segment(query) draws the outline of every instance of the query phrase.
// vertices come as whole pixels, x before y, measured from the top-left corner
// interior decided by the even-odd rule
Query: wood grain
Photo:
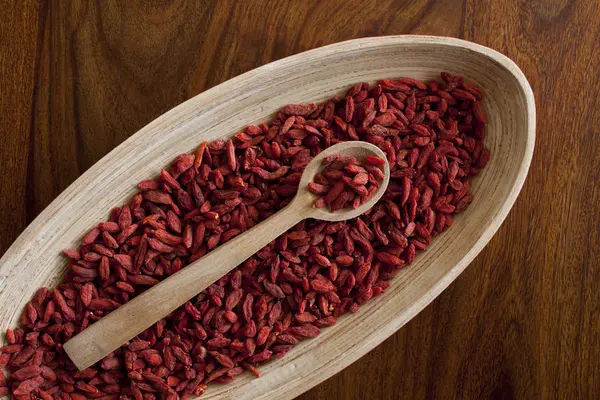
[[[336,41],[372,35],[412,33],[456,36],[489,46],[513,58],[529,78],[537,97],[538,135],[531,173],[515,206],[501,229],[472,265],[440,297],[391,338],[339,374],[303,395],[301,399],[494,398],[593,398],[600,390],[600,314],[599,273],[600,253],[598,170],[600,166],[597,86],[600,57],[595,50],[599,35],[600,11],[597,3],[583,0],[534,2],[515,0],[467,1],[246,1],[223,0],[190,2],[74,2],[68,5],[38,1],[5,2],[0,27],[0,218],[5,222],[0,240],[0,252],[4,252],[31,220],[65,188],[106,153],[160,114],[203,90],[271,60]]]

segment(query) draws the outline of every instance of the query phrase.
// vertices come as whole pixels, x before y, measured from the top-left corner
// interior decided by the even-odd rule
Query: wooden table
[[[538,115],[536,151],[525,187],[503,226],[472,265],[433,303],[379,347],[331,379],[304,394],[301,399],[494,398],[597,398],[600,387],[600,187],[599,68],[600,8],[595,1],[494,1],[453,0],[412,2],[385,0],[327,1],[134,1],[51,3],[33,0],[15,1],[0,8],[0,219],[3,223],[0,252],[4,252],[31,220],[78,176],[118,144],[165,111],[208,88],[267,62],[329,43],[365,36],[411,33],[454,36],[489,46],[511,57],[524,71],[536,93]]]

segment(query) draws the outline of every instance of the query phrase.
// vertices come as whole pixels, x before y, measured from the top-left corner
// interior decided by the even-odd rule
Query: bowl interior
[[[354,83],[392,77],[408,76],[426,80],[439,78],[440,71],[464,75],[467,80],[481,86],[485,92],[484,105],[488,120],[485,143],[491,152],[490,162],[473,182],[474,201],[468,209],[457,217],[451,229],[434,240],[431,246],[393,280],[387,292],[362,306],[359,312],[342,317],[335,326],[324,329],[318,338],[302,342],[281,359],[260,367],[262,375],[259,379],[243,373],[232,384],[211,386],[203,398],[270,399],[291,398],[329,377],[360,357],[390,335],[428,304],[462,271],[493,235],[512,205],[524,180],[532,153],[535,118],[531,90],[517,67],[504,56],[483,47],[454,39],[409,36],[405,37],[369,38],[336,44],[284,59],[249,72],[205,92],[159,117],[96,164],[53,202],[21,235],[0,261],[0,330],[16,325],[22,308],[39,286],[55,286],[63,277],[66,263],[59,253],[62,249],[76,246],[84,233],[98,222],[106,219],[111,208],[126,202],[133,193],[137,182],[154,176],[179,153],[192,151],[200,142],[230,136],[248,124],[266,121],[282,106],[289,103],[316,102],[341,94]]]

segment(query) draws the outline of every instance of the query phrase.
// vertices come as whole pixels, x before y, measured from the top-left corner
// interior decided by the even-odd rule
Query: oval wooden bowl
[[[281,359],[260,367],[262,376],[257,379],[245,373],[229,385],[211,385],[203,398],[260,399],[288,399],[300,394],[336,373],[372,349],[416,315],[457,277],[489,241],[507,215],[524,182],[533,153],[535,130],[535,105],[532,91],[524,75],[510,59],[490,49],[458,39],[418,36],[393,36],[352,40],[309,51],[274,62],[246,73],[206,91],[171,110],[146,126],[94,165],[45,209],[20,236],[0,260],[0,330],[17,325],[22,308],[40,286],[56,286],[64,276],[67,262],[60,254],[62,249],[76,247],[85,233],[97,223],[106,219],[111,208],[124,203],[135,193],[137,182],[154,176],[180,153],[192,151],[201,142],[230,136],[245,126],[270,119],[280,107],[289,103],[318,102],[343,93],[354,83],[392,77],[438,78],[440,70],[460,74],[483,88],[485,93],[484,105],[488,120],[486,144],[491,151],[491,160],[472,184],[474,200],[468,209],[457,217],[451,229],[434,240],[432,245],[394,279],[386,293],[371,300],[356,313],[343,316],[335,326],[324,329],[318,338],[304,341]]]

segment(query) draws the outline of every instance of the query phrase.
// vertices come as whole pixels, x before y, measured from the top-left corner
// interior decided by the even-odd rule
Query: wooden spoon
[[[373,206],[385,192],[390,178],[390,169],[385,154],[377,147],[369,143],[360,141],[341,142],[326,149],[316,156],[304,170],[297,194],[288,205],[272,216],[249,230],[215,249],[206,255],[129,301],[81,332],[64,344],[64,349],[79,370],[86,369],[142,332],[208,287],[279,236],[306,218],[312,218],[328,221],[341,221],[357,217]],[[369,154],[386,160],[383,170],[385,176],[378,190],[362,205],[355,209],[345,209],[331,212],[326,208],[315,208],[311,206],[316,196],[309,192],[307,186],[321,169],[323,157],[335,154],[353,156],[360,160]]]

